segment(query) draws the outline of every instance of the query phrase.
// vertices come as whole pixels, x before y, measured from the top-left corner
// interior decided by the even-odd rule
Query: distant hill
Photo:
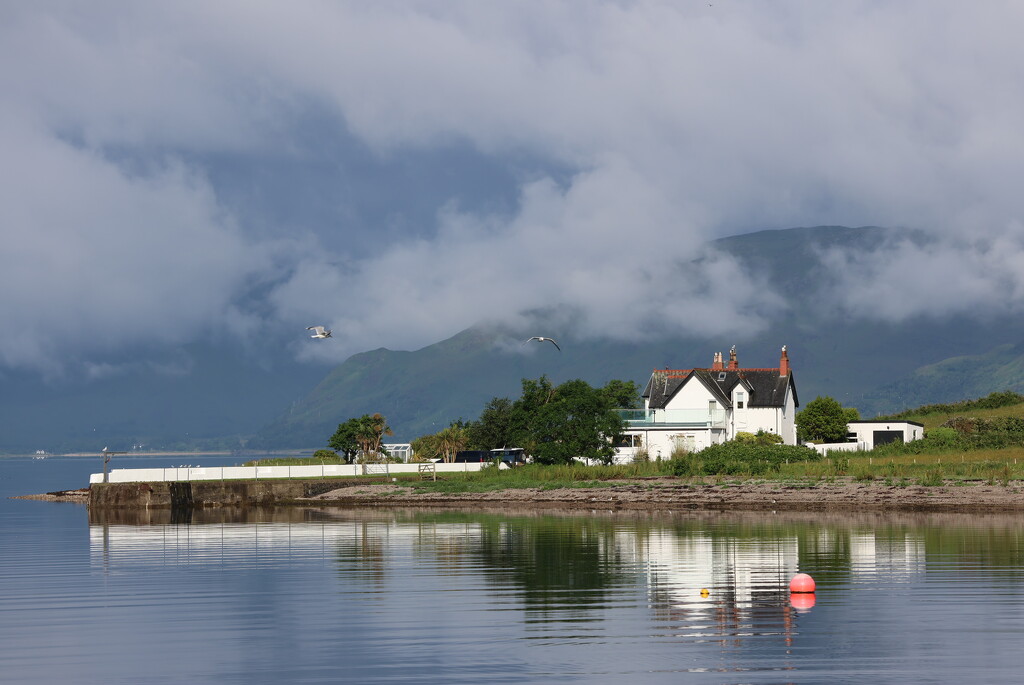
[[[858,251],[862,256],[884,248],[888,239],[897,236],[923,241],[922,236],[878,227],[850,228],[829,226],[759,232],[715,241],[714,246],[737,257],[750,271],[760,274],[791,303],[791,311],[766,330],[742,339],[677,338],[626,343],[575,339],[571,333],[547,332],[562,343],[562,354],[549,345],[522,348],[521,341],[530,333],[477,326],[417,351],[399,352],[382,349],[355,355],[330,372],[311,393],[259,432],[253,443],[264,447],[321,446],[342,420],[365,413],[382,412],[395,430],[394,440],[405,440],[441,429],[455,418],[476,419],[487,400],[496,396],[518,397],[521,379],[547,374],[555,383],[578,377],[596,385],[616,377],[644,384],[653,368],[710,366],[713,353],[737,344],[742,367],[777,367],[780,345],[787,344],[802,404],[825,393],[868,416],[954,397],[958,399],[1013,388],[1004,384],[1013,365],[1013,343],[1024,339],[1024,323],[975,321],[969,317],[923,318],[892,324],[856,320],[823,307],[818,293],[833,285],[834,277],[819,256],[822,249]],[[991,372],[979,373],[969,364],[952,358],[979,355],[990,363]]]
[[[958,356],[920,367],[906,377],[885,385],[870,395],[879,410],[897,410],[918,403],[917,398],[926,398],[929,403],[950,403],[973,397],[982,397],[995,391],[1009,391],[1024,393],[1024,342],[1016,344],[1000,345],[981,354]]]

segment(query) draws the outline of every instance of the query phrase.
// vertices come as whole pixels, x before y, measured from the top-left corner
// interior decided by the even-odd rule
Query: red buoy
[[[792,579],[790,583],[789,588],[792,593],[814,593],[816,588],[815,582],[810,575],[803,573],[797,573]]]

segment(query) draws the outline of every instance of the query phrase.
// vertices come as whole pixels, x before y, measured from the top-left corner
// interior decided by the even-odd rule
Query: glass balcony
[[[652,410],[638,409],[619,409],[618,412],[629,428],[717,428],[726,427],[727,413],[725,409],[710,410],[706,409],[656,409]]]

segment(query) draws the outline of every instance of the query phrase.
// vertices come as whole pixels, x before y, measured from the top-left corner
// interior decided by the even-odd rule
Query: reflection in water
[[[663,518],[648,515],[588,516],[527,513],[516,515],[444,511],[312,509],[194,510],[188,522],[173,521],[168,511],[90,512],[90,547],[93,565],[108,571],[137,564],[190,565],[241,563],[258,566],[292,563],[301,558],[332,559],[343,582],[369,593],[392,591],[410,579],[410,568],[421,567],[467,586],[489,588],[491,602],[523,612],[523,635],[571,634],[575,640],[592,638],[608,629],[600,624],[619,608],[630,608],[637,590],[645,597],[648,633],[654,639],[716,644],[723,653],[718,668],[739,668],[729,654],[755,643],[760,651],[777,642],[784,654],[799,633],[797,622],[815,606],[816,596],[789,596],[788,581],[799,570],[814,570],[820,588],[867,581],[880,575],[895,583],[925,573],[928,541],[915,518],[891,520],[882,528],[855,517],[829,518],[822,515],[700,514]],[[775,667],[791,668],[789,661]]]
[[[194,510],[188,518],[172,519],[168,511],[130,512],[91,511],[87,530],[79,507],[1,501],[7,523],[0,531],[0,673],[4,682],[134,683],[138,682],[243,683],[550,683],[1019,682],[1019,646],[1024,637],[1024,520],[1012,515],[824,513],[620,512],[559,513],[536,511],[345,510],[341,509]],[[797,569],[815,576],[817,595],[789,596],[788,580]]]

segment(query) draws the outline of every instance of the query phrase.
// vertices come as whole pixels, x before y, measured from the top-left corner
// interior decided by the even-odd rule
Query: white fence
[[[219,480],[259,480],[300,478],[305,479],[365,475],[390,475],[402,473],[419,473],[419,463],[389,463],[385,464],[319,465],[232,467],[181,467],[138,469],[112,469],[106,481],[111,483]],[[486,464],[478,463],[435,463],[436,473],[467,472],[478,471]],[[90,475],[90,483],[103,483],[103,473],[95,473]]]

